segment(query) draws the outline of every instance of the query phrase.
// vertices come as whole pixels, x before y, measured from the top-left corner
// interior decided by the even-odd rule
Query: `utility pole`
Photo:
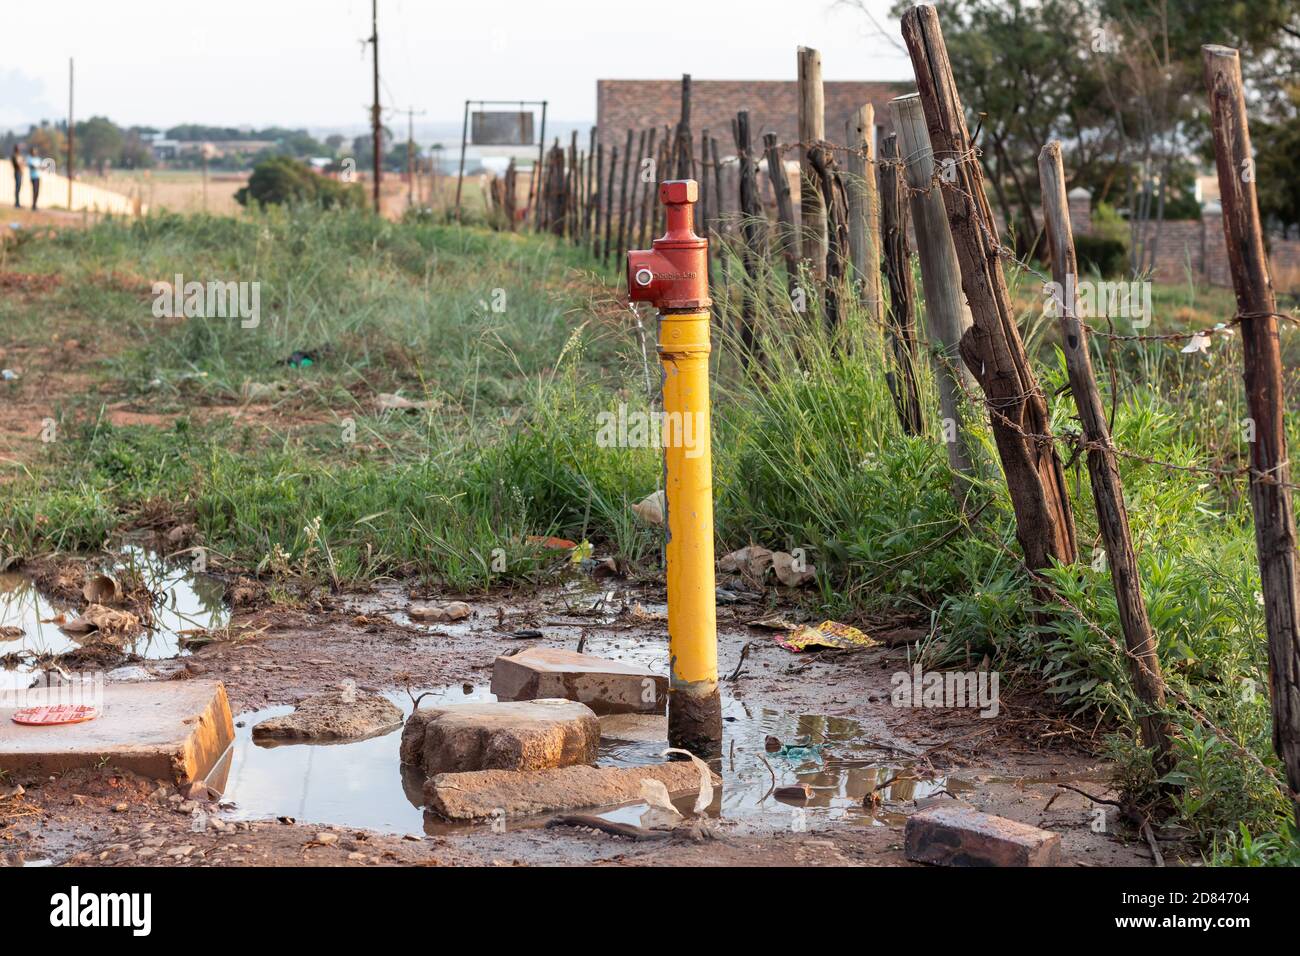
[[[67,191],[67,207],[70,212],[73,208],[74,151],[75,141],[73,111],[73,95],[74,63],[73,58],[69,57],[69,100],[67,130],[67,158],[66,165],[68,186]]]
[[[373,64],[372,130],[373,142],[373,201],[375,214],[380,214],[380,198],[382,155],[382,117],[380,103],[380,90],[377,21],[377,0],[372,0],[372,34],[370,41],[372,46]]]

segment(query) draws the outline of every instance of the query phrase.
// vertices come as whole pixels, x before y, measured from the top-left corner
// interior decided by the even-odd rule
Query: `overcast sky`
[[[795,78],[795,47],[806,44],[822,51],[825,79],[904,79],[911,73],[904,53],[877,35],[862,11],[826,0],[378,0],[383,105],[424,109],[424,122],[459,122],[464,99],[548,99],[555,120],[594,120],[596,78],[674,78],[687,71],[697,78]],[[62,0],[52,3],[6,0],[0,20],[0,129],[66,115],[68,56],[76,57],[76,116],[106,115],[121,124],[167,126],[188,121],[219,125],[347,127],[366,123],[371,87],[369,53],[360,41],[370,34],[370,0]],[[896,39],[897,22],[888,18],[889,0],[863,0]]]

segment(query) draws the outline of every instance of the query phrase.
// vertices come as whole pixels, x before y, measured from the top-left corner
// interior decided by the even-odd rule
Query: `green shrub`
[[[240,204],[247,206],[252,201],[260,205],[289,205],[318,204],[324,208],[341,207],[360,208],[364,203],[364,194],[358,184],[344,184],[317,174],[310,166],[291,157],[277,156],[256,163],[247,185],[238,190],[235,197]]]

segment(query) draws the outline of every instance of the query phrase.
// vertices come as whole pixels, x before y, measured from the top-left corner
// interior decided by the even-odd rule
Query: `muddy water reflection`
[[[916,778],[905,764],[871,742],[857,721],[841,717],[784,714],[729,700],[724,707],[724,755],[717,768],[724,782],[708,812],[743,829],[817,829],[846,819],[865,826],[900,826],[902,819],[896,804],[959,788],[957,781]],[[422,812],[421,780],[402,773],[399,760],[400,730],[353,743],[259,745],[252,740],[251,729],[259,721],[290,712],[291,707],[271,707],[239,716],[236,741],[227,766],[209,781],[225,788],[224,800],[235,804],[228,814],[236,820],[288,816],[301,821],[359,827],[387,832],[439,834],[466,830],[465,824],[448,824]],[[598,763],[603,766],[634,766],[661,762],[666,741],[625,741],[603,738]],[[484,686],[435,688],[421,706],[434,706],[495,699]],[[646,805],[635,803],[603,811],[601,815],[624,822],[637,822]],[[800,783],[811,787],[811,798],[785,803],[774,795],[775,789]],[[412,701],[405,692],[385,695],[409,715]],[[509,822],[512,828],[542,825],[546,818]],[[864,807],[864,799],[879,788],[882,801]],[[690,811],[693,795],[676,800],[681,810]]]

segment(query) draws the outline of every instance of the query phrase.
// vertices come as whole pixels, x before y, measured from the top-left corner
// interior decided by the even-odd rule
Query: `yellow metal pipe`
[[[696,751],[711,749],[721,738],[721,714],[717,680],[717,650],[709,375],[709,311],[668,312],[660,316],[658,349],[663,367],[664,448],[666,461],[667,593],[670,660],[669,734],[673,743]]]

